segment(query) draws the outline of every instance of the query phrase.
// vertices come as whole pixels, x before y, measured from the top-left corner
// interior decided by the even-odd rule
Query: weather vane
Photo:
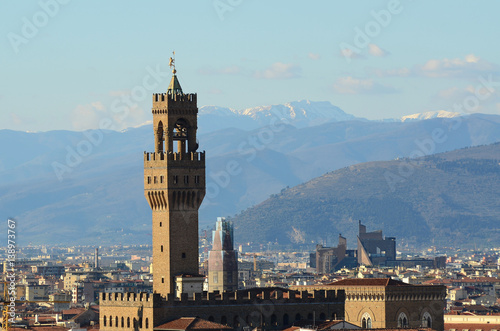
[[[175,51],[171,52],[173,53],[173,57],[170,57],[169,62],[169,67],[173,68],[172,73],[175,74],[176,74],[175,63]]]

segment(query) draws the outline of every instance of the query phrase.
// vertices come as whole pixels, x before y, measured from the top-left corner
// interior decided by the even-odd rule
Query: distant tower
[[[94,268],[97,269],[99,268],[98,253],[98,249],[96,246],[95,250],[94,259]]]
[[[198,146],[196,137],[197,127],[197,94],[184,94],[177,78],[174,64],[172,58],[169,63],[173,68],[173,75],[167,93],[154,94],[152,111],[153,115],[155,153],[144,154],[144,178],[145,196],[152,210],[153,261],[154,265],[153,274],[153,291],[164,296],[175,293],[175,286],[176,276],[185,275],[199,275],[198,250],[198,210],[203,200],[205,193],[205,152],[197,152]]]
[[[216,229],[213,233],[213,245],[212,249],[209,253],[208,264],[208,275],[209,293],[217,290],[221,292],[226,291],[234,291],[238,289],[238,276],[237,255],[237,251],[234,250],[233,235],[233,227],[231,223],[227,221],[222,217],[217,217]]]

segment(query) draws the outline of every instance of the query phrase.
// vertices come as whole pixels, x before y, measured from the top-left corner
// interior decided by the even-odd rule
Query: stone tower
[[[164,296],[175,293],[175,278],[180,275],[187,276],[199,274],[198,252],[198,210],[203,200],[205,193],[205,152],[197,152],[198,146],[196,137],[197,129],[197,94],[183,94],[174,66],[173,75],[167,93],[154,94],[152,110],[153,118],[155,152],[144,154],[144,178],[145,196],[152,210],[153,272],[153,291]]]
[[[209,254],[208,262],[209,262],[208,276],[209,292],[218,291],[222,292],[229,291],[236,291],[238,288],[238,278],[237,253],[234,249],[233,236],[233,227],[231,223],[226,221],[225,218],[218,217],[216,224],[216,229],[213,233],[213,247]]]

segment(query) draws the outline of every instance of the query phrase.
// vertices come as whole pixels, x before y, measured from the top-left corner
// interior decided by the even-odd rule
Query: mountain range
[[[201,107],[199,113],[199,148],[207,152],[207,194],[200,212],[200,227],[212,226],[217,216],[230,216],[257,204],[286,187],[295,186],[337,169],[363,162],[389,160],[405,157],[426,155],[500,141],[500,116],[479,114],[465,116],[445,117],[437,115],[427,120],[404,121],[400,119],[387,121],[373,121],[357,118],[328,103],[322,102],[300,101],[282,105],[259,107],[239,111],[218,107]],[[60,243],[102,244],[151,242],[151,213],[143,195],[143,152],[153,150],[153,133],[152,124],[117,132],[100,130],[82,132],[56,131],[30,133],[0,129],[0,210],[3,218],[14,217],[19,221],[19,244]],[[235,166],[236,171],[228,171],[228,166]]]

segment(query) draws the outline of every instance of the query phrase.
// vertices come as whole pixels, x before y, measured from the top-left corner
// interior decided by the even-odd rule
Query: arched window
[[[133,327],[135,330],[138,326],[137,323],[137,319],[135,318],[133,318]]]
[[[225,324],[223,325],[227,324],[227,317],[223,315],[221,318],[221,324]]]
[[[307,318],[308,320],[312,320],[313,318],[313,313],[309,313]]]
[[[124,328],[124,318],[122,315],[121,320],[121,327]]]
[[[240,320],[238,315],[235,315],[233,319],[233,327],[236,328],[240,326]]]
[[[300,313],[297,313],[295,316],[295,321],[297,321],[301,320],[301,316]]]
[[[127,328],[130,328],[130,317],[127,317]]]
[[[107,318],[104,314],[103,319],[103,326],[106,327],[107,325]]]
[[[408,326],[408,320],[407,315],[403,312],[401,312],[398,317],[398,327],[401,328],[407,328]]]
[[[149,327],[149,321],[147,317],[145,320],[145,328],[148,329]]]
[[[115,326],[118,327],[119,327],[119,319],[117,315],[115,318]]]
[[[214,322],[214,317],[213,316],[209,316],[208,319],[209,321]]]
[[[113,319],[111,315],[109,318],[109,326],[112,327],[113,325]]]
[[[432,328],[432,320],[431,315],[427,312],[425,312],[422,317],[422,327],[428,328]]]
[[[323,313],[320,313],[319,319],[323,321],[324,319],[325,321],[326,317],[325,313],[321,312]]]
[[[363,329],[368,329],[372,328],[372,321],[371,316],[367,313],[365,312],[362,316],[361,324]]]

